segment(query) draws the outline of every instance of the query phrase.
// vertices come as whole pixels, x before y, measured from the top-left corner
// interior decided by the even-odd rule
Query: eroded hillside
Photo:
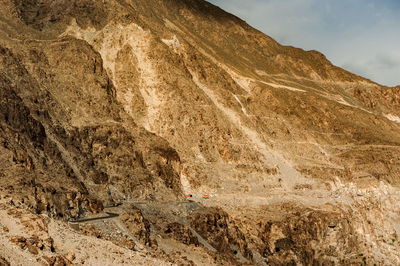
[[[2,0],[0,12],[0,176],[1,192],[0,263],[22,263],[31,258],[38,263],[87,263],[93,265],[102,261],[111,264],[178,264],[311,265],[395,265],[400,263],[400,214],[398,205],[400,178],[400,87],[387,88],[334,66],[319,52],[283,46],[239,19],[202,0],[106,0],[102,1],[80,0]],[[62,237],[72,242],[102,243],[79,251],[77,246],[61,244]],[[185,200],[185,194],[194,195],[190,200]]]

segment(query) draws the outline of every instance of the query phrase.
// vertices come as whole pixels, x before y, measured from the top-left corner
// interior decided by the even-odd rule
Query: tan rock
[[[0,223],[7,223],[12,244],[19,246],[10,264],[24,264],[36,255],[20,249],[51,251],[55,257],[39,259],[50,265],[72,264],[71,259],[60,255],[71,249],[78,262],[89,260],[111,265],[120,260],[131,263],[123,254],[134,255],[133,248],[146,251],[147,257],[136,256],[138,265],[162,264],[149,258],[158,257],[163,263],[232,265],[245,264],[398,265],[400,260],[399,233],[400,111],[400,87],[387,88],[335,66],[321,53],[282,45],[239,19],[202,0],[93,1],[83,0],[36,1],[2,0],[0,11],[0,203]],[[61,222],[85,219],[78,230],[71,230]],[[100,217],[109,211],[120,216]],[[190,200],[183,199],[185,194],[194,195]],[[64,244],[63,238],[68,238],[72,243]],[[117,255],[114,243],[121,247]],[[37,214],[48,215],[47,221]],[[201,195],[210,195],[206,201]]]

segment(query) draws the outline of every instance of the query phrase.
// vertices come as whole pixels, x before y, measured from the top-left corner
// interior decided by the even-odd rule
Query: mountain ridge
[[[392,264],[399,262],[398,206],[400,179],[400,87],[385,87],[335,66],[321,53],[282,45],[239,19],[202,0],[150,0],[145,2],[129,0],[89,1],[3,0],[4,8],[0,12],[0,94],[0,168],[2,224],[9,225],[7,230],[0,231],[1,258],[12,263],[28,256],[39,263],[48,259],[78,263],[107,261],[111,264],[141,264],[137,251],[148,259],[147,263],[224,265],[341,264],[345,265]],[[55,245],[36,252],[34,247],[51,238]],[[74,239],[86,247],[90,242],[92,249],[81,250],[70,246]],[[120,261],[122,252],[133,260]],[[77,225],[72,222],[90,220]],[[62,243],[63,235],[70,241]],[[68,249],[75,254],[66,256]]]

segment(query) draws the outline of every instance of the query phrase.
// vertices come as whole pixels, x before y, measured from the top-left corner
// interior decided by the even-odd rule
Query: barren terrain
[[[281,45],[271,38],[252,28],[243,21],[202,0],[103,0],[0,0],[0,238],[0,265],[212,265],[400,265],[400,87],[388,88],[334,66],[320,53]]]

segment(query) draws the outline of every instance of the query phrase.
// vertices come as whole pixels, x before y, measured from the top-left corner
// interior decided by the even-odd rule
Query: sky
[[[244,20],[249,24],[275,39],[282,44],[295,46],[308,50],[317,50],[325,54],[332,63],[352,72],[384,85],[391,86],[400,85],[400,0],[207,0]]]

